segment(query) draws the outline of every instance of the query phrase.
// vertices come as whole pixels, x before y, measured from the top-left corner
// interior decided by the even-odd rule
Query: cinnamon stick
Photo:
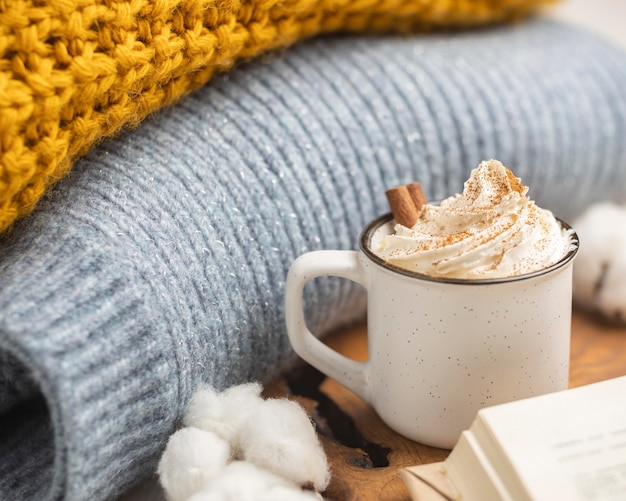
[[[407,187],[405,185],[387,190],[385,193],[395,221],[400,224],[407,227],[412,227],[418,219],[418,212]]]
[[[391,211],[396,222],[402,225],[410,228],[415,224],[419,216],[420,211],[422,207],[427,201],[420,183],[414,182],[409,184],[389,189],[385,192]]]
[[[417,182],[413,182],[409,184],[408,183],[407,188],[411,196],[412,200],[418,211],[421,211],[422,206],[427,203],[427,199],[423,191],[421,183]]]

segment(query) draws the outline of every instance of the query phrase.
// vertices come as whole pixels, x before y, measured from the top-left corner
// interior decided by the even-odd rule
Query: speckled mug
[[[442,448],[451,448],[482,407],[565,389],[568,385],[571,322],[572,264],[578,246],[557,263],[540,271],[512,278],[480,280],[434,278],[401,269],[387,263],[372,252],[373,241],[392,231],[393,217],[389,213],[374,221],[362,232],[359,251],[317,251],[303,254],[291,266],[286,283],[286,320],[289,339],[296,353],[324,373],[333,378],[372,405],[384,422],[401,434],[418,442]],[[350,360],[323,344],[307,329],[302,304],[302,290],[309,280],[322,276],[336,276],[353,280],[366,288],[368,295],[368,362]]]

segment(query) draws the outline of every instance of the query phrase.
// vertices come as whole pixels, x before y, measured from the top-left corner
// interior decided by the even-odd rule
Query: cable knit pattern
[[[66,174],[75,158],[86,151],[99,139],[117,131],[125,124],[136,124],[149,113],[172,102],[188,91],[207,82],[215,71],[229,68],[238,60],[252,57],[264,51],[288,46],[300,39],[327,31],[408,31],[420,28],[471,26],[518,17],[548,0],[362,0],[70,0],[62,1],[14,0],[0,3],[0,232],[7,229],[17,217],[29,213],[47,188]]]
[[[594,200],[623,197],[626,180],[626,55],[579,30],[541,21],[510,28],[452,36],[317,39],[297,46],[281,57],[236,68],[130,132],[98,146],[78,162],[70,176],[59,182],[29,219],[18,222],[0,245],[0,500],[98,500],[111,498],[152,471],[194,388],[203,380],[219,388],[251,380],[265,381],[294,360],[284,328],[284,281],[289,264],[302,252],[319,248],[354,249],[364,224],[387,209],[384,189],[418,179],[431,200],[459,191],[470,170],[484,158],[499,158],[525,180],[537,201],[568,221]],[[310,328],[319,335],[365,314],[363,290],[349,281],[329,278],[312,282],[305,299]]]

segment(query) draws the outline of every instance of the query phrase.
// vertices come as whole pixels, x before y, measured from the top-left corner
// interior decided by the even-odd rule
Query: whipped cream
[[[438,205],[427,204],[422,207],[418,220],[411,229],[396,223],[395,234],[384,236],[373,251],[384,260],[398,267],[430,276],[470,279],[500,278],[520,275],[540,270],[555,264],[574,248],[573,232],[563,228],[550,211],[540,208],[527,196],[528,188],[508,169],[496,160],[483,161],[473,172],[464,185],[463,193],[445,199]]]

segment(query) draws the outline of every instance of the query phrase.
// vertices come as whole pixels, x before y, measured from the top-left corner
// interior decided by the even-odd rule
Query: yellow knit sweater
[[[149,113],[171,103],[187,92],[207,82],[216,71],[229,68],[236,62],[323,32],[338,31],[406,32],[420,29],[466,27],[514,19],[551,0],[45,0],[0,0],[0,232],[8,229],[16,218],[31,211],[46,189],[68,172],[74,159],[88,150],[98,139],[112,134],[123,126],[136,124]]]

